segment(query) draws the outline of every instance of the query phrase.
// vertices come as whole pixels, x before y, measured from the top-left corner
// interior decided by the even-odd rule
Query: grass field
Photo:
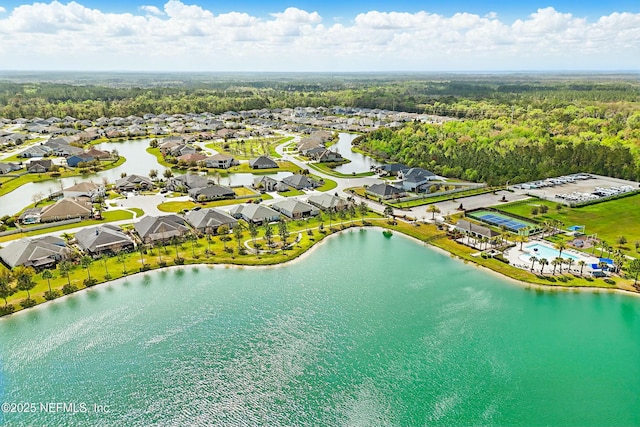
[[[291,190],[280,192],[278,192],[278,194],[284,197],[289,197],[305,195],[305,194],[303,191],[295,189],[291,189]]]
[[[213,142],[205,145],[206,147],[214,150],[219,153],[229,155],[240,160],[246,160],[257,157],[261,155],[270,155],[273,157],[280,157],[275,151],[275,147],[287,141],[287,138],[277,137],[266,137],[262,138],[240,139],[229,140],[224,142]]]
[[[640,241],[640,194],[577,208],[564,207],[559,211],[555,210],[557,203],[539,199],[530,199],[523,202],[517,202],[500,206],[500,210],[541,221],[550,220],[559,220],[564,224],[564,228],[574,225],[584,225],[586,234],[590,235],[596,233],[599,238],[604,240],[610,245],[620,249],[629,255],[638,256],[634,245],[636,241]],[[532,216],[531,212],[532,208],[541,206],[545,205],[549,208],[547,213],[543,215]],[[624,236],[629,243],[619,246],[616,242],[619,236]]]

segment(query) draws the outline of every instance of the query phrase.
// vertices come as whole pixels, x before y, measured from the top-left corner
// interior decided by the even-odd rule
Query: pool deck
[[[555,250],[552,245],[545,241],[539,240],[533,240],[522,246],[524,250],[520,250],[520,244],[517,244],[516,246],[504,251],[504,255],[511,265],[527,270],[531,270],[531,262],[524,261],[519,257],[524,254],[530,254],[530,251],[526,250],[526,245],[538,244],[549,248]],[[580,260],[584,260],[587,264],[583,269],[583,275],[591,274],[593,270],[590,264],[598,264],[599,258],[588,254],[571,249],[566,249],[562,252],[576,256]],[[573,273],[580,274],[580,266],[578,266],[577,261],[572,264],[569,272]],[[550,273],[553,271],[553,266],[550,264],[544,267],[544,273]],[[541,268],[540,264],[536,262],[533,271],[539,273]],[[563,264],[562,271],[567,273],[567,266]],[[549,259],[547,260],[550,262],[553,260]]]

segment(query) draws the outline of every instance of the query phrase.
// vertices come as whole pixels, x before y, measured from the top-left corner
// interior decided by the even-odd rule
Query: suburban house
[[[403,170],[410,169],[409,167],[404,164],[395,163],[391,164],[387,164],[381,165],[376,167],[376,173],[382,176],[397,176],[399,172]]]
[[[332,208],[337,211],[340,211],[348,208],[350,204],[348,201],[340,197],[331,194],[325,193],[321,193],[321,194],[309,196],[307,200],[308,203],[319,208],[324,211]]]
[[[181,155],[177,158],[177,160],[186,162],[187,163],[197,163],[206,159],[206,156],[203,154],[195,152],[191,153],[188,153]]]
[[[92,216],[92,203],[78,199],[68,198],[59,199],[55,204],[44,206],[40,214],[40,222],[49,222],[76,218],[86,219]]]
[[[8,174],[14,171],[18,171],[18,170],[22,169],[22,166],[18,164],[14,163],[0,163],[0,175],[4,174]]]
[[[0,257],[5,265],[11,268],[18,266],[33,267],[37,270],[54,267],[59,262],[68,257],[71,252],[66,246],[64,240],[53,236],[47,236],[38,238],[25,238],[12,242],[2,249],[0,249]]]
[[[105,197],[105,189],[104,185],[91,182],[82,182],[66,188],[62,190],[63,196],[65,198],[77,198],[84,197],[88,198],[92,201],[99,197]]]
[[[278,168],[278,164],[273,160],[268,157],[264,156],[260,156],[259,158],[253,159],[249,161],[249,166],[253,169],[261,169]]]
[[[87,163],[92,161],[96,159],[92,156],[88,154],[84,153],[83,153],[72,155],[66,158],[68,167],[77,167],[79,163]]]
[[[79,247],[86,253],[92,256],[97,256],[106,253],[114,254],[123,251],[129,251],[134,248],[134,244],[130,237],[124,233],[119,226],[108,224],[95,227],[84,228],[75,234],[75,238]]]
[[[326,149],[321,152],[315,155],[313,158],[319,162],[340,162],[344,161],[343,155],[342,157],[340,153],[339,153],[328,150],[326,150]]]
[[[402,186],[405,191],[410,191],[415,192],[420,191],[423,186],[433,180],[437,178],[437,176],[431,172],[421,168],[411,168],[398,172],[398,178],[402,180],[401,182]]]
[[[218,153],[212,156],[208,157],[203,160],[204,165],[209,168],[226,169],[230,168],[234,163],[234,157]]]
[[[256,224],[260,224],[278,221],[280,218],[280,214],[272,208],[257,204],[241,204],[233,207],[229,210],[229,214],[235,218],[244,220],[247,222],[252,222]]]
[[[286,199],[273,203],[271,207],[291,219],[296,219],[305,218],[318,215],[321,211],[316,207],[305,202],[294,199]]]
[[[223,211],[213,208],[207,208],[205,209],[193,210],[187,213],[185,217],[186,221],[195,229],[200,232],[216,234],[219,227],[225,225],[232,229],[237,223],[236,219]]]
[[[289,186],[299,190],[306,189],[312,189],[320,185],[306,176],[298,174],[295,174],[282,179],[283,183]]]
[[[112,156],[111,152],[99,150],[94,147],[92,147],[84,153],[91,156],[95,159],[110,159]]]
[[[131,191],[143,189],[145,190],[150,189],[154,187],[154,183],[148,178],[143,176],[132,174],[134,175],[128,175],[124,177],[119,179],[115,182],[115,186],[116,190],[123,191]]]
[[[477,238],[487,238],[491,239],[500,236],[500,233],[491,229],[488,227],[483,226],[461,219],[455,225],[455,229],[463,233],[471,236]]]
[[[27,171],[31,173],[42,173],[47,172],[52,168],[53,164],[52,160],[46,159],[40,159],[38,160],[31,160],[26,166]]]
[[[193,188],[188,191],[189,196],[195,201],[207,201],[223,199],[230,199],[235,198],[235,192],[230,188],[213,184],[215,185],[209,185],[202,187],[197,188]]]
[[[215,183],[204,176],[188,173],[190,174],[181,175],[174,177],[170,178],[167,182],[165,188],[171,191],[187,193],[190,189],[205,187],[209,185],[213,185]]]
[[[178,215],[168,215],[158,217],[150,216],[146,216],[134,224],[135,229],[142,242],[147,243],[159,241],[165,241],[174,237],[180,237],[189,233],[189,229],[186,225],[186,221]]]
[[[41,145],[35,145],[26,149],[17,155],[18,157],[23,158],[44,157],[53,154],[53,150],[47,146]]]
[[[256,178],[254,178],[252,186],[256,189],[266,192],[281,191],[287,191],[289,188],[289,186],[268,176],[263,176]]]
[[[367,194],[384,199],[397,198],[402,197],[406,194],[404,190],[396,187],[392,185],[385,183],[377,183],[379,184],[374,184],[368,187],[366,191]]]

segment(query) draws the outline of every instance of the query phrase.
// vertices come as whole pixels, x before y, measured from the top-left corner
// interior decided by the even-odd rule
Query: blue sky
[[[43,1],[37,2],[0,1],[0,69],[112,70],[169,71],[508,71],[531,70],[640,70],[640,1],[502,1],[485,2],[465,0],[431,1],[279,1],[142,0],[135,2],[119,0],[110,1],[78,0],[74,2]]]

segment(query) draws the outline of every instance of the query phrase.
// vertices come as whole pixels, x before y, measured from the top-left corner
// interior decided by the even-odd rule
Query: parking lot
[[[558,202],[569,205],[573,203],[596,199],[619,193],[626,191],[640,189],[639,183],[637,182],[591,174],[587,174],[591,177],[587,179],[576,179],[571,182],[564,183],[547,180],[510,186],[510,189],[519,194],[529,194],[544,199]],[[540,182],[545,183],[547,186],[539,186]],[[531,188],[535,186],[539,188]]]

